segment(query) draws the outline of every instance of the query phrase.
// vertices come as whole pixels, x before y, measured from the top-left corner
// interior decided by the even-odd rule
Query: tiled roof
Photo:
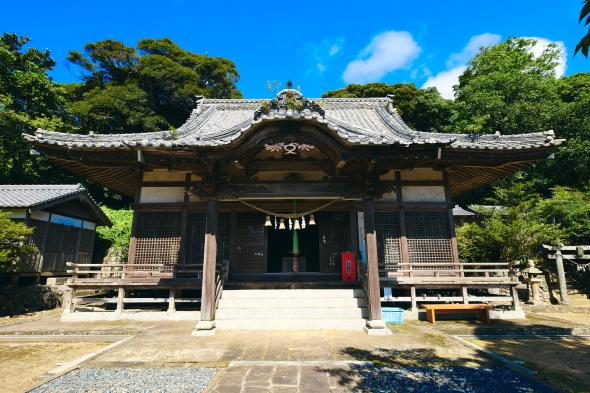
[[[19,207],[31,207],[69,196],[77,193],[86,191],[84,187],[78,183],[74,185],[0,185],[0,207],[12,208]]]
[[[350,144],[369,145],[385,145],[442,144],[451,148],[470,149],[516,150],[558,145],[563,141],[555,138],[553,131],[514,135],[480,135],[435,133],[416,131],[407,126],[396,111],[390,98],[326,98],[306,100],[316,103],[323,109],[323,113],[307,109],[300,110],[283,107],[265,112],[260,116],[255,115],[267,100],[245,99],[200,99],[197,105],[186,122],[176,130],[155,132],[100,135],[91,133],[84,135],[53,132],[40,129],[33,135],[24,135],[28,140],[38,144],[80,148],[178,147],[195,147],[222,146],[233,142],[257,124],[279,120],[304,120],[324,126]]]
[[[458,217],[473,216],[477,215],[476,214],[472,212],[465,209],[458,205],[455,205],[453,208],[452,213],[453,211],[453,216]]]
[[[80,184],[72,185],[0,185],[0,208],[33,208],[53,202],[58,202],[63,199],[79,198],[85,202],[93,212],[98,221],[102,225],[111,225],[109,220],[84,187]]]

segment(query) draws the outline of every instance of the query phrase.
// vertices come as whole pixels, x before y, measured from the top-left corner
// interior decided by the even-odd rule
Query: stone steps
[[[295,298],[299,299],[304,298],[363,298],[363,293],[361,289],[242,289],[230,290],[224,289],[222,296],[222,299],[254,299],[261,298],[265,299],[278,298]]]
[[[360,330],[366,325],[367,310],[362,291],[357,289],[240,289],[238,290],[224,290],[216,312],[216,327],[221,330],[314,330],[318,329],[343,330]]]

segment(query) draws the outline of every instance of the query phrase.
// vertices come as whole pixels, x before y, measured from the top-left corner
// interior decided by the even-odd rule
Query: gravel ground
[[[85,368],[75,370],[49,382],[38,388],[33,390],[32,393],[147,393],[187,392],[194,393],[202,392],[209,384],[218,370],[211,368]]]
[[[356,372],[360,374],[360,379],[356,387],[361,392],[381,393],[414,392],[443,393],[451,392],[474,393],[551,393],[556,392],[545,386],[521,376],[503,367],[482,367],[478,368],[466,367],[446,367],[442,368],[426,367],[357,367]]]

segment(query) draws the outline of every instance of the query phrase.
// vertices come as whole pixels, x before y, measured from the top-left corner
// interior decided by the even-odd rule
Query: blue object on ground
[[[384,293],[384,297],[388,302],[388,299],[392,299],[392,288],[386,287],[383,288]]]
[[[394,324],[399,324],[403,323],[403,314],[404,310],[400,308],[396,307],[382,307],[382,318],[385,323]]]

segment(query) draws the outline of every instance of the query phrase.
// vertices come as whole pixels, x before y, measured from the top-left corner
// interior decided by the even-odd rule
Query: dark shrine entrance
[[[268,240],[267,248],[268,252],[267,265],[267,272],[273,273],[312,272],[319,272],[320,268],[319,259],[320,255],[319,250],[319,234],[317,226],[307,226],[305,229],[297,230],[297,236],[299,253],[296,257],[293,253],[293,230],[283,230],[271,228],[268,229]],[[293,270],[295,262],[297,265],[297,271]]]
[[[315,225],[307,225],[297,231],[298,254],[296,261],[293,251],[293,234],[295,230],[290,229],[286,221],[284,230],[270,226],[265,226],[265,215],[258,213],[238,213],[235,228],[235,247],[230,254],[234,256],[230,276],[237,277],[258,277],[265,275],[277,277],[278,275],[307,277],[315,277],[319,275],[338,276],[340,272],[340,252],[355,251],[353,243],[353,237],[357,230],[356,221],[351,219],[351,213],[344,211],[326,211],[315,214]],[[296,262],[297,270],[293,269]]]

